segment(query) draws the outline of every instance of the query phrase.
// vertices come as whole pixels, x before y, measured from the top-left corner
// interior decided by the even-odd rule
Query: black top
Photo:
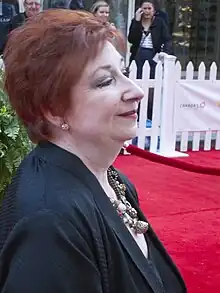
[[[50,143],[45,142],[39,145],[22,163],[18,170],[8,191],[0,211],[0,292],[5,293],[96,293],[184,293],[186,289],[183,280],[169,256],[151,228],[146,234],[149,250],[149,259],[145,258],[132,236],[124,224],[94,175],[87,168],[78,157]],[[136,194],[132,184],[121,174],[119,179],[127,185],[127,198],[133,207],[137,209],[140,219],[145,219],[138,206]]]
[[[161,17],[160,17],[155,16],[153,21],[152,24],[149,29],[150,33],[151,33],[154,52],[155,54],[160,52],[162,51],[162,47],[163,45],[163,50],[165,53],[172,54],[172,39],[167,26]],[[144,29],[142,25],[141,21],[136,21],[134,18],[132,21],[129,29],[128,42],[132,44],[131,49],[131,61],[134,60],[141,42],[142,36]]]

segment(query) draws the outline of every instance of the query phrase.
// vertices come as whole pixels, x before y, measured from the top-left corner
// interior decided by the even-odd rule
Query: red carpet
[[[190,159],[186,160],[181,159],[177,158],[169,158],[160,156],[157,154],[151,153],[148,151],[146,151],[137,147],[133,145],[129,145],[126,149],[129,153],[146,159],[153,162],[158,162],[161,164],[168,165],[166,166],[171,166],[188,171],[203,174],[207,174],[211,175],[220,176],[220,167],[218,163],[216,161],[214,166],[210,166],[209,164],[209,160],[205,160],[206,163],[204,167],[204,159],[202,160],[202,164],[197,163],[193,163]],[[212,152],[215,153],[215,158],[216,156],[219,158],[217,150]],[[213,161],[215,161],[213,157]]]
[[[131,180],[135,185],[139,194],[140,203],[143,210],[162,241],[180,269],[186,282],[189,293],[216,293],[220,292],[220,180],[219,176],[213,176],[190,172],[162,164],[149,161],[145,159],[134,156],[120,156],[116,161],[115,166],[123,171]],[[199,164],[204,167],[220,168],[220,152],[195,152],[188,158],[180,159],[180,161],[188,162],[194,165]]]

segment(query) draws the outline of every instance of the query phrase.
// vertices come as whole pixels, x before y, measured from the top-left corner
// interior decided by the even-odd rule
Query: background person
[[[15,16],[12,20],[11,28],[10,31],[11,31],[16,28],[24,24],[27,19],[34,16],[40,12],[42,7],[41,6],[41,1],[39,0],[25,0],[24,3],[24,13],[20,13]]]
[[[161,8],[161,0],[154,0],[155,12],[155,16],[161,17],[164,21],[167,26],[169,27],[169,18],[168,13]]]
[[[83,10],[85,9],[84,2],[83,0],[71,0],[69,7],[70,9],[75,10]]]
[[[90,10],[93,15],[99,18],[103,21],[105,22],[109,22],[110,14],[110,7],[108,3],[104,1],[98,1],[94,3]],[[115,27],[114,23],[111,23],[112,26]]]
[[[162,46],[164,52],[170,54],[172,51],[172,45],[171,36],[168,31],[168,28],[164,21],[159,17],[155,16],[155,9],[154,2],[150,0],[144,0],[141,4],[139,9],[135,12],[135,17],[132,21],[130,26],[128,38],[128,42],[131,43],[131,53],[130,62],[135,61],[137,65],[137,78],[140,79],[142,78],[142,72],[143,66],[146,60],[149,62],[151,69],[150,78],[154,78],[156,64],[153,59],[156,53],[160,53],[162,50]]]
[[[104,1],[98,1],[94,3],[91,8],[91,12],[94,16],[98,17],[103,20],[105,21],[109,21],[110,12],[110,8],[108,3]]]
[[[4,54],[3,53],[8,37],[9,33],[16,28],[22,25],[23,25],[27,18],[31,17],[35,15],[40,12],[41,8],[41,4],[40,0],[25,0],[23,4],[24,6],[24,13],[20,13],[19,3],[18,1],[6,0],[2,5],[2,14],[0,17],[0,54]]]
[[[13,18],[19,13],[19,6],[17,1],[12,0],[8,0],[6,1],[4,0],[0,2],[0,9],[1,7],[0,14],[0,55],[2,55],[5,45],[7,41],[8,35],[11,29],[11,26]]]
[[[33,16],[40,12],[41,8],[41,4],[40,0],[25,0],[24,3],[24,8],[25,12],[20,14],[18,2],[16,1],[12,1],[6,0],[9,2],[4,2],[3,5],[3,12],[1,16],[0,17],[0,55],[2,55],[9,35],[11,31],[20,26],[24,24],[24,23],[28,18]]]
[[[169,18],[169,25],[170,33],[172,36],[175,28],[176,16],[176,9],[177,7],[176,0],[167,0],[166,5],[166,10],[168,14]]]

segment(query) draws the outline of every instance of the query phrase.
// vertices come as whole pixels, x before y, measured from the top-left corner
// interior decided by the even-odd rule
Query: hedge
[[[0,69],[0,202],[3,198],[5,189],[10,182],[12,177],[24,156],[29,152],[32,147],[31,143],[24,128],[17,118],[9,103],[7,95],[3,90],[4,76],[4,72]]]

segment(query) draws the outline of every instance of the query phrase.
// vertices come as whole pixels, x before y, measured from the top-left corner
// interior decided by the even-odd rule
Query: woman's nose
[[[123,98],[122,98],[124,101],[131,100],[141,101],[144,96],[144,91],[135,83],[131,80],[127,78],[128,82],[127,84],[127,88],[124,92]]]

